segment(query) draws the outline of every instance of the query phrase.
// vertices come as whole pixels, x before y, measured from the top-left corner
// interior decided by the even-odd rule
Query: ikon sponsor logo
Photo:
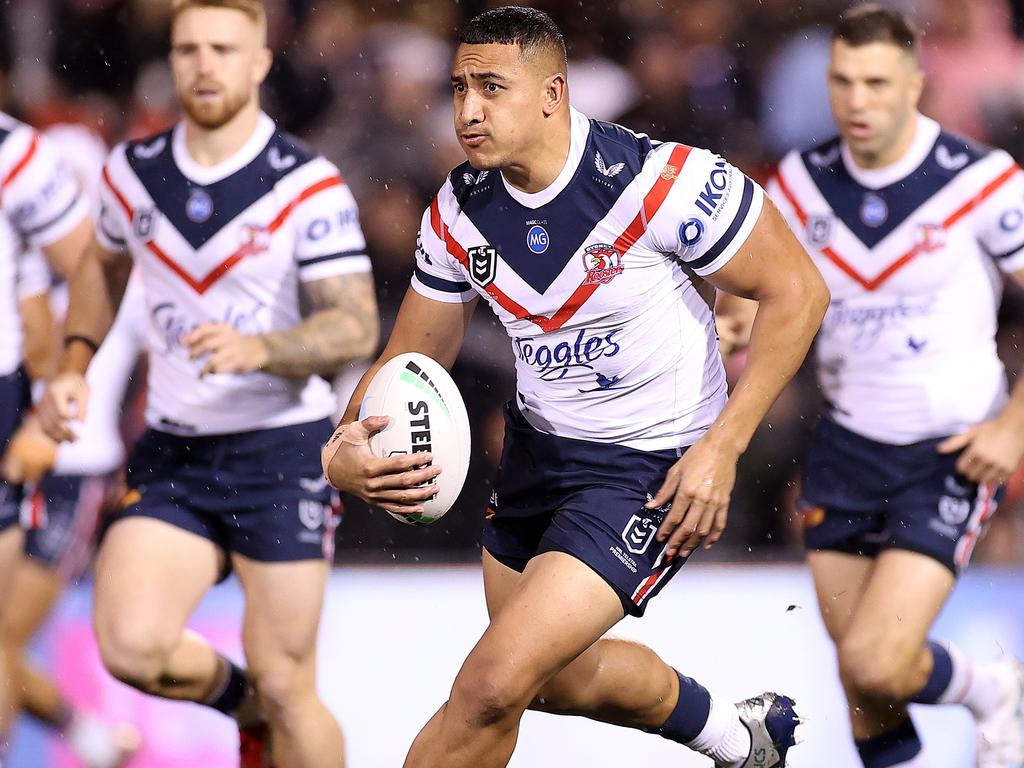
[[[695,201],[695,205],[708,216],[713,216],[728,188],[730,179],[730,174],[727,164],[723,159],[719,158],[715,163],[715,167],[711,172],[709,179],[705,184],[704,188]]]

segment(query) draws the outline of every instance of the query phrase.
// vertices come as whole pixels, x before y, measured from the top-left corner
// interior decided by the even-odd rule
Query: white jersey
[[[423,217],[412,285],[422,296],[445,302],[469,302],[479,293],[490,305],[507,329],[516,361],[518,403],[526,419],[538,430],[556,435],[649,450],[673,449],[692,444],[708,429],[726,402],[726,383],[711,312],[690,274],[713,274],[735,255],[756,224],[764,198],[760,188],[721,158],[705,150],[672,143],[658,143],[613,124],[593,121],[573,110],[570,154],[560,176],[546,190],[530,195],[511,187],[500,172],[478,172],[466,163],[454,170]]]
[[[300,323],[299,283],[370,270],[354,199],[335,166],[294,139],[277,131],[272,119],[262,114],[256,132],[239,152],[217,167],[201,167],[187,154],[183,124],[147,140],[119,145],[111,154],[104,172],[98,237],[103,247],[132,254],[142,279],[147,308],[147,348],[150,353],[147,422],[152,428],[182,434],[222,434],[283,426],[320,419],[332,413],[336,405],[328,384],[320,378],[290,379],[261,373],[198,375],[206,359],[192,360],[181,337],[204,323],[227,323],[246,335],[289,329]]]
[[[919,115],[914,144],[902,160],[889,167],[867,171],[856,167],[845,145],[836,139],[806,153],[791,152],[783,160],[768,190],[821,271],[831,289],[832,301],[816,343],[818,378],[833,419],[846,428],[876,441],[900,445],[955,433],[996,413],[1006,399],[1005,372],[995,350],[996,316],[1002,289],[1000,273],[1024,269],[1024,175],[1009,155],[942,132],[936,122]]]
[[[18,306],[18,261],[25,248],[42,248],[56,242],[73,230],[88,215],[88,205],[71,170],[49,143],[28,126],[0,112],[0,376],[11,374],[20,364],[22,357],[22,332]]]

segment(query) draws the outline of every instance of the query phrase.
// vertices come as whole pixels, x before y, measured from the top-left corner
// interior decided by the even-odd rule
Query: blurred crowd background
[[[615,121],[651,136],[715,149],[762,182],[786,149],[818,143],[832,134],[825,79],[831,26],[846,0],[537,0],[566,31],[571,101],[591,117]],[[419,217],[447,173],[464,159],[453,135],[448,70],[457,28],[464,19],[499,2],[440,0],[265,0],[276,63],[263,92],[266,112],[338,164],[357,198],[374,268],[386,335],[408,284]],[[0,0],[0,102],[5,110],[40,127],[67,121],[94,128],[108,144],[164,129],[177,119],[176,101],[166,65],[168,0]],[[949,129],[1004,148],[1024,161],[1024,0],[917,0],[889,3],[910,13],[924,33],[922,59],[929,81],[922,109]],[[500,405],[514,390],[513,358],[503,331],[483,307],[453,373],[467,400],[476,440],[469,482],[455,510],[431,528],[407,528],[348,499],[337,550],[339,562],[470,560],[479,557],[479,532],[501,441]],[[794,506],[802,441],[819,407],[810,371],[804,371],[776,405],[741,464],[728,533],[710,556],[723,559],[786,559],[800,557],[799,517]],[[1001,563],[1024,562],[1024,477],[1019,473],[976,558]],[[1009,287],[1002,307],[1000,348],[1012,378],[1024,363],[1024,293]]]

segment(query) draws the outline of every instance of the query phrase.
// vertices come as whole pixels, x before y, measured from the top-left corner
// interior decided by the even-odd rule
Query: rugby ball
[[[401,522],[412,525],[426,525],[440,519],[453,505],[461,492],[468,472],[471,442],[468,416],[461,394],[448,372],[434,359],[419,353],[404,353],[390,360],[375,373],[366,390],[361,406],[359,419],[381,415],[390,417],[390,424],[370,438],[369,447],[380,458],[419,452],[430,452],[443,471],[433,482],[440,488],[435,496],[421,504],[425,511],[417,515],[390,514]]]

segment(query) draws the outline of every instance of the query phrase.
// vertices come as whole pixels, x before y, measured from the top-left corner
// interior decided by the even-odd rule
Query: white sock
[[[976,664],[954,645],[946,643],[946,647],[952,661],[952,678],[947,690],[939,697],[938,704],[959,704],[965,706],[976,719],[984,718],[998,707],[1004,696],[1003,684],[996,668],[986,664]]]
[[[64,734],[68,747],[87,768],[103,768],[115,766],[123,755],[112,728],[101,720],[89,714],[76,713]]]
[[[712,697],[708,721],[695,739],[687,744],[688,747],[715,760],[717,764],[735,768],[739,768],[750,755],[751,747],[750,733],[740,720],[738,711],[732,702],[724,702]]]

